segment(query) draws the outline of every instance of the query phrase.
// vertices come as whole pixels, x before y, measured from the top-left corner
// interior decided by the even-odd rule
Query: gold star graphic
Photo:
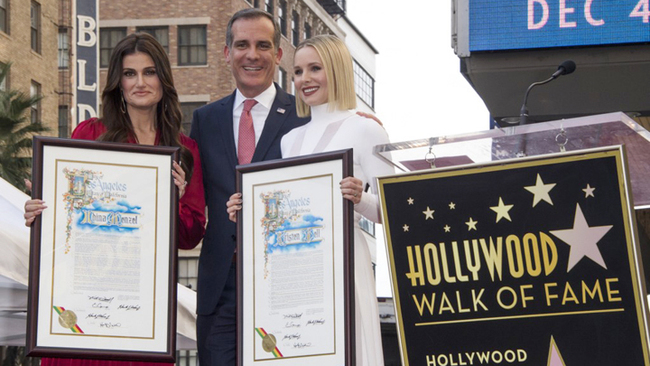
[[[475,230],[477,230],[476,225],[478,222],[473,220],[471,217],[470,217],[468,222],[464,222],[468,225],[468,231]]]
[[[436,211],[430,209],[428,205],[427,208],[427,210],[422,212],[425,216],[425,220],[428,220],[429,218],[433,220],[434,219],[433,214]]]
[[[551,205],[554,205],[549,195],[550,190],[553,189],[556,184],[555,183],[549,184],[544,184],[540,175],[538,173],[535,186],[525,186],[524,188],[530,192],[534,194],[533,202],[532,207],[535,207],[542,199]]]
[[[413,205],[414,201],[414,199],[410,197],[409,197],[407,201],[409,205]]]
[[[451,228],[449,225],[445,225],[444,227],[444,231],[446,232],[450,232]]]
[[[403,227],[404,232],[408,232],[409,230],[409,226],[405,224]]]
[[[504,218],[508,220],[508,221],[512,221],[510,217],[508,211],[515,205],[504,205],[503,201],[501,197],[499,197],[499,201],[498,206],[493,206],[489,208],[497,213],[496,222],[498,223],[501,218]]]
[[[449,206],[450,210],[456,209],[455,208],[455,204],[454,202],[450,202]]]
[[[586,188],[581,190],[585,192],[585,198],[590,197],[588,196],[595,197],[593,191],[594,193],[595,188],[594,187],[590,187],[589,183]]]

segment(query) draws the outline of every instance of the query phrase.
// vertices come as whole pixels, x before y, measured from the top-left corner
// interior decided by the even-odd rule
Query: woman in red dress
[[[171,173],[179,192],[179,247],[183,249],[193,249],[203,237],[205,230],[205,204],[202,173],[200,159],[196,142],[183,134],[181,130],[182,115],[178,95],[175,89],[169,60],[164,49],[151,35],[144,33],[136,33],[127,36],[118,43],[112,52],[108,69],[106,86],[102,94],[103,118],[94,118],[81,122],[72,133],[72,138],[113,142],[124,142],[148,145],[175,146],[180,148],[180,164],[175,162]],[[42,358],[41,366],[115,366],[144,365],[148,363],[101,360]],[[47,207],[43,200],[28,200],[25,205],[25,221],[27,226],[32,224],[36,216],[42,213]]]

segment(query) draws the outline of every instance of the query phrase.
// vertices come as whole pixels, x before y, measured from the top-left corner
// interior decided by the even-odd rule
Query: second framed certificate
[[[249,165],[238,167],[238,188],[243,197],[243,206],[238,219],[238,333],[238,365],[305,365],[308,361],[311,366],[354,365],[354,303],[352,235],[352,204],[341,196],[339,183],[343,178],[352,174],[352,149]]]

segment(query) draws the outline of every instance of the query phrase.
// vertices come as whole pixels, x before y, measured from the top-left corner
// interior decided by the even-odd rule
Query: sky
[[[482,101],[460,72],[460,63],[451,46],[451,2],[440,0],[409,0],[403,3],[386,0],[347,0],[347,16],[378,51],[376,60],[375,111],[387,130],[391,142],[397,142],[489,130],[489,113]],[[382,229],[379,224],[376,228],[377,244],[377,265],[376,269],[377,293],[378,297],[392,297]]]
[[[489,129],[489,114],[483,102],[460,72],[460,63],[451,46],[451,2],[440,0],[409,0],[404,3],[386,0],[347,0],[347,16],[378,51],[376,58],[375,110],[388,132],[391,142],[398,142],[424,138],[485,130]]]

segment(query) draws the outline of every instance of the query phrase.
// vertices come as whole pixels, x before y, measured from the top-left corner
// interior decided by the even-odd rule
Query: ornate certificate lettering
[[[255,341],[255,359],[260,360],[279,356],[288,357],[334,353],[334,337],[322,337],[335,332],[334,293],[326,290],[334,287],[333,232],[331,205],[335,193],[332,174],[324,176],[311,177],[304,180],[280,182],[281,190],[278,184],[260,184],[253,187],[254,198],[253,209],[256,217],[261,217],[259,227],[253,226],[254,233],[253,251],[255,263],[264,263],[255,267],[255,274],[253,281],[255,301],[255,323],[263,342],[262,332],[272,334],[276,339],[276,345],[271,352]]]
[[[50,334],[67,334],[71,331],[80,334],[117,337],[121,336],[153,339],[156,313],[154,307],[155,274],[153,270],[157,249],[156,234],[156,211],[158,196],[156,189],[148,189],[148,181],[157,184],[160,172],[156,166],[136,166],[125,164],[102,164],[61,159],[55,161],[55,186],[52,225],[55,233],[51,245],[53,257],[51,292],[51,303]],[[76,314],[77,322],[71,327],[58,321],[66,311]],[[59,226],[65,231],[57,231]]]

